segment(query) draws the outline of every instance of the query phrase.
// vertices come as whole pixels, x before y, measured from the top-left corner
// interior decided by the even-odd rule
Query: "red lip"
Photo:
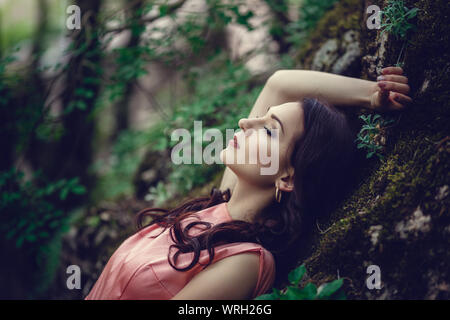
[[[235,136],[233,137],[234,141],[234,146],[235,148],[239,148],[239,145],[237,141],[237,137]]]

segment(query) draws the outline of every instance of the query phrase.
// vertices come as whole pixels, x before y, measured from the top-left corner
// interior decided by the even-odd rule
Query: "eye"
[[[264,125],[264,129],[265,128],[268,135],[271,136],[272,136],[272,132],[266,127]]]

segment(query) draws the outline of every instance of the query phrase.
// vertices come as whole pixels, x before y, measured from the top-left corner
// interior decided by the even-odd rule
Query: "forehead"
[[[286,132],[286,135],[293,137],[297,137],[302,134],[304,122],[303,121],[303,108],[299,102],[289,102],[283,104],[269,107],[267,111],[268,114],[274,113],[281,121]]]

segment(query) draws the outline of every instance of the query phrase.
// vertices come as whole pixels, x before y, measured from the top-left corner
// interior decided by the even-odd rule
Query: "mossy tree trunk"
[[[414,103],[400,115],[396,116],[397,122],[386,131],[387,141],[384,160],[366,160],[361,163],[358,185],[350,196],[330,218],[316,222],[320,228],[316,228],[312,248],[304,260],[312,281],[320,283],[341,277],[345,279],[345,291],[350,299],[448,299],[450,295],[449,283],[450,241],[449,153],[450,83],[450,25],[447,20],[450,13],[450,3],[446,1],[422,1],[404,1],[407,8],[420,8],[416,21],[417,31],[408,36],[410,41],[404,53],[404,72],[408,78]],[[367,1],[348,0],[340,2],[322,18],[308,45],[299,51],[298,58],[299,67],[309,68],[314,62],[327,71],[332,69],[336,60],[326,63],[318,64],[317,54],[328,40],[337,39],[337,59],[342,56],[342,37],[348,30],[354,30],[358,34],[361,56],[357,58],[361,63],[352,69],[343,70],[343,74],[353,75],[357,72],[362,79],[374,80],[382,67],[395,65],[404,42],[389,34],[385,37],[380,37],[381,30],[370,30],[365,26],[368,16],[365,12],[368,5],[375,4],[384,9],[388,1]],[[381,273],[381,289],[368,289],[366,281],[369,276],[366,269],[370,265],[379,265]]]

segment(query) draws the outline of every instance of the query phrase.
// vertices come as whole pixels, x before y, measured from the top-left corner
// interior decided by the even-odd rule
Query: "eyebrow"
[[[271,115],[271,119],[272,118],[279,122],[280,125],[282,130],[283,134],[285,134],[283,125],[281,121],[276,115],[272,113]],[[271,107],[269,107],[267,111],[269,111]]]

